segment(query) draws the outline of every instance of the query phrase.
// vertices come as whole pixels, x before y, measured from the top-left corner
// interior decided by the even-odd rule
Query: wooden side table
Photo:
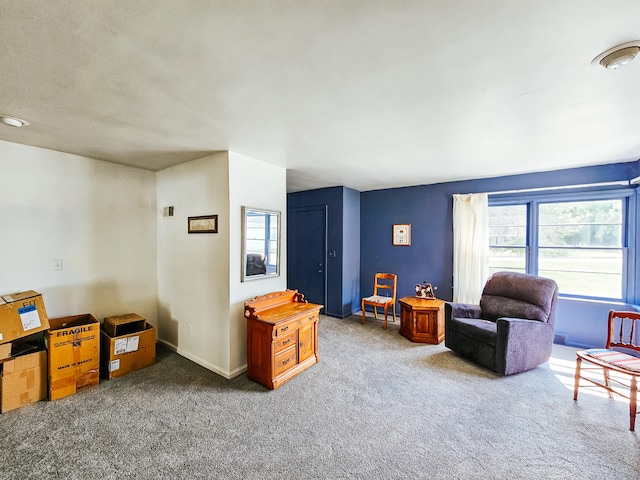
[[[409,296],[399,299],[401,310],[401,324],[399,333],[408,339],[412,342],[438,344],[444,340],[444,301],[439,299],[429,299]]]

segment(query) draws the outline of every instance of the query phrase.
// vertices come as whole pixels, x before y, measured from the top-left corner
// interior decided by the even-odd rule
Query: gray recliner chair
[[[508,375],[532,369],[548,360],[551,353],[554,337],[554,328],[558,289],[556,282],[550,279],[527,274],[512,272],[497,272],[489,278],[484,288],[479,305],[475,305],[447,302],[445,306],[445,345],[456,353],[496,372],[501,375]]]

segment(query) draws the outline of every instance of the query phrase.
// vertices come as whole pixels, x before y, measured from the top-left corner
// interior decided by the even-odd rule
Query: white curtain
[[[453,278],[453,302],[478,304],[489,273],[488,258],[489,245],[488,232],[488,194],[484,193],[477,194],[459,194],[453,195],[453,235],[454,239]]]

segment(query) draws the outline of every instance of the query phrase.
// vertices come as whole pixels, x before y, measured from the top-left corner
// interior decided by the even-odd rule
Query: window
[[[539,208],[538,249],[538,274],[554,279],[558,283],[560,291],[564,293],[584,296],[622,299],[623,262],[622,233],[623,229],[622,216],[622,200],[610,200],[540,204]]]
[[[277,213],[271,212],[267,212],[249,211],[246,216],[246,252],[249,254],[264,254],[267,260],[266,262],[268,267],[275,268],[277,259],[278,235],[278,228]]]
[[[490,257],[489,262],[490,274],[499,271],[518,271],[526,274],[527,205],[508,205],[504,206],[489,206],[489,233]]]
[[[629,214],[628,192],[598,192],[590,196],[586,194],[536,196],[528,198],[490,198],[489,217],[490,253],[490,271],[517,271],[535,274],[554,279],[558,283],[560,292],[564,296],[584,297],[597,299],[626,300],[629,289],[626,273],[633,264],[627,248],[627,233],[634,216]]]

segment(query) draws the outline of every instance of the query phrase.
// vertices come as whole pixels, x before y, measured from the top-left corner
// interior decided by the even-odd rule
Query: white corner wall
[[[287,229],[286,206],[286,169],[241,155],[233,152],[229,152],[229,186],[230,238],[229,251],[231,268],[229,274],[228,281],[230,288],[230,375],[235,376],[246,370],[246,321],[244,317],[244,302],[260,295],[275,291],[286,290],[287,255],[286,234]],[[277,277],[241,282],[241,257],[242,225],[241,206],[247,206],[279,211],[281,212],[280,238],[280,275]]]
[[[0,295],[31,289],[42,292],[50,318],[90,312],[97,318],[132,312],[142,315],[157,328],[159,340],[174,348],[178,353],[227,378],[232,378],[246,370],[246,321],[243,315],[243,303],[256,296],[286,288],[286,169],[230,152],[222,152],[158,172],[149,171],[54,151],[0,141],[0,247],[2,254],[0,273]],[[251,206],[281,211],[280,276],[241,283],[241,206]],[[218,234],[187,234],[187,216],[218,214]],[[174,218],[162,218],[162,208],[174,205]],[[62,259],[63,270],[54,270],[54,259]]]
[[[156,215],[155,174],[149,171],[44,149],[0,141],[0,250],[2,254],[0,273],[0,295],[31,289],[42,292],[48,315],[54,317],[90,313],[100,320],[106,316],[134,312],[143,316],[155,325],[157,317],[156,286]],[[54,259],[62,259],[62,270],[54,270]]]
[[[157,172],[158,236],[158,331],[159,339],[182,355],[226,378],[233,378],[246,370],[246,321],[243,315],[244,302],[258,295],[286,288],[286,245],[284,237],[286,230],[286,170],[281,168],[231,152],[222,152]],[[241,206],[252,206],[282,211],[281,276],[241,283]],[[187,234],[187,217],[208,214],[218,214],[218,234]],[[162,208],[174,205],[174,218],[162,218]]]
[[[206,157],[156,172],[157,187],[158,269],[158,336],[160,340],[187,358],[229,379],[229,255],[228,248],[230,235],[229,216],[228,156],[226,152],[220,152]],[[206,234],[187,234],[187,217],[209,214],[218,215],[218,233]],[[162,211],[165,206],[174,206],[174,217],[163,218]]]

